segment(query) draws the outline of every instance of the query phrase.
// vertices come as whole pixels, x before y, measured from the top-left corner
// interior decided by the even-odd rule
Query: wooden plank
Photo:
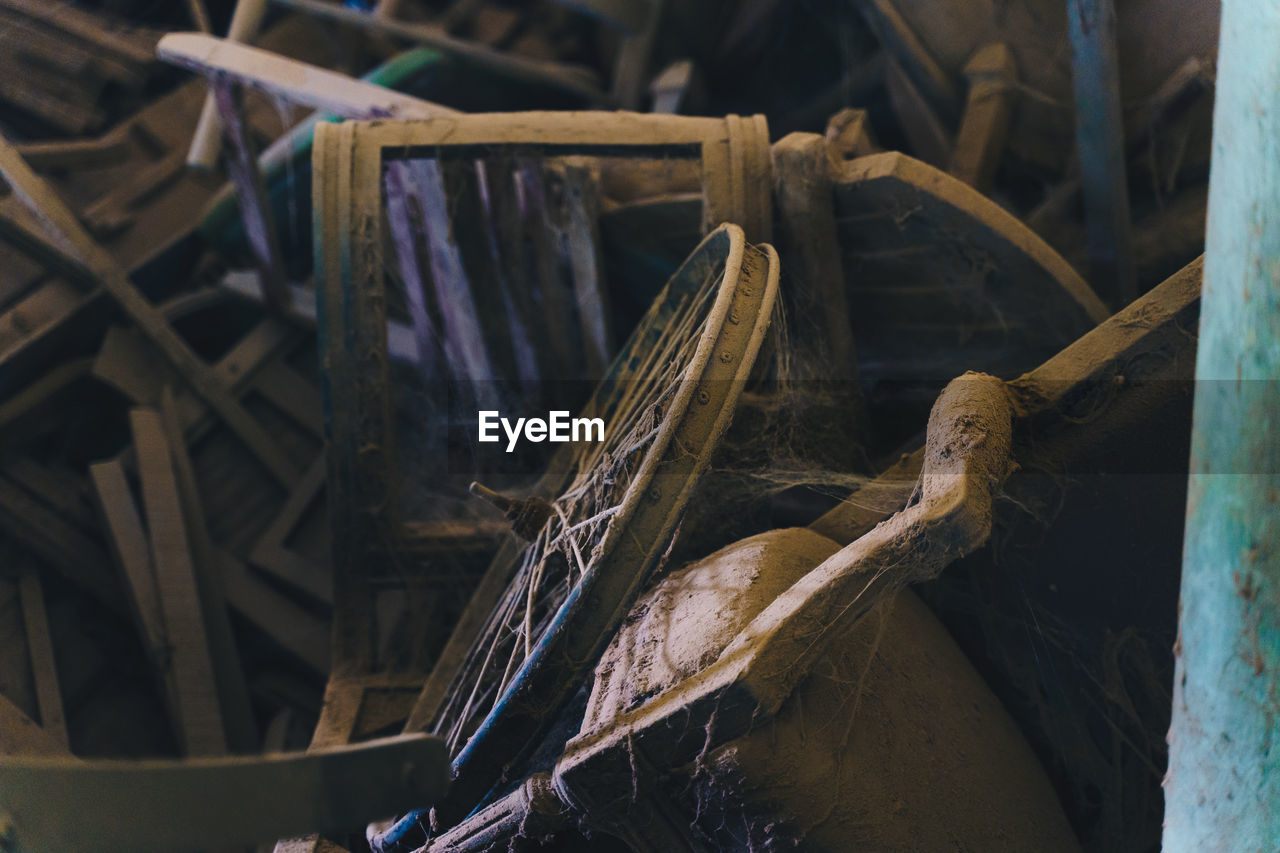
[[[81,220],[92,233],[107,238],[134,225],[136,208],[149,199],[158,195],[179,181],[184,175],[184,165],[180,150],[167,153],[158,160],[137,169],[131,176],[117,184],[108,192],[84,208],[80,216]]]
[[[0,0],[0,8],[18,14],[87,43],[122,60],[145,66],[154,61],[151,45],[152,39],[144,30],[134,33],[121,33],[108,26],[104,26],[104,18],[75,6],[64,4],[51,4],[37,0]]]
[[[218,556],[227,600],[241,615],[260,629],[314,673],[322,677],[328,676],[330,659],[330,630],[328,622],[315,616],[255,577],[250,570],[228,553],[219,551]]]
[[[781,258],[791,266],[789,298],[797,313],[796,322],[813,324],[815,333],[803,335],[793,343],[804,350],[802,361],[822,365],[823,375],[847,382],[861,404],[856,356],[845,293],[845,277],[836,227],[834,197],[828,154],[828,141],[817,134],[792,133],[773,145],[774,192],[781,214],[783,229]]]
[[[120,164],[129,157],[129,135],[115,130],[100,137],[87,139],[42,141],[18,145],[19,152],[33,169],[64,169],[71,170],[103,168]]]
[[[562,231],[568,256],[576,307],[582,334],[588,377],[602,378],[612,358],[615,349],[611,326],[607,285],[604,278],[598,223],[599,204],[596,181],[589,168],[566,160],[558,170],[563,190]]]
[[[229,748],[236,752],[257,750],[259,746],[257,730],[237,646],[227,617],[226,596],[221,580],[220,562],[207,528],[196,478],[183,436],[183,431],[171,386],[165,386],[161,396],[160,414],[165,441],[169,448],[181,511],[191,547],[192,562],[217,688]]]
[[[1084,422],[1093,430],[1107,417],[1083,410],[1101,395],[1112,394],[1122,378],[1125,388],[1143,389],[1146,383],[1162,386],[1160,394],[1177,394],[1189,376],[1185,356],[1194,349],[1194,330],[1198,321],[1203,258],[1193,262],[1142,297],[1031,370],[1006,384],[1019,406],[1018,442],[1035,441],[1048,432],[1043,421],[1077,427]],[[809,525],[810,529],[845,545],[855,540],[908,503],[921,470],[923,448],[901,459]],[[1150,406],[1151,392],[1138,390],[1141,406]],[[1122,412],[1124,408],[1113,405],[1108,408]],[[1180,347],[1185,351],[1179,356],[1173,355]]]
[[[402,38],[464,58],[478,66],[488,68],[514,79],[555,88],[577,96],[591,103],[604,103],[609,100],[597,86],[594,74],[578,66],[569,66],[495,51],[478,44],[454,37],[437,26],[372,17],[357,10],[314,0],[275,0],[276,4],[298,11],[395,37]]]
[[[930,376],[941,379],[973,368],[1008,375],[1031,366],[1023,361],[1046,357],[1109,315],[1108,309],[1064,259],[1012,215],[969,186],[913,158],[892,151],[846,162],[834,176],[838,230],[847,265],[856,263],[859,273],[848,289],[854,333],[864,377],[876,361],[875,376],[910,380]],[[935,365],[925,373],[913,372],[924,358]],[[971,355],[956,362],[954,353],[967,350]],[[968,259],[958,267],[956,257]]]
[[[100,123],[106,115],[102,109],[92,104],[75,103],[68,96],[32,85],[32,75],[29,67],[9,54],[0,55],[0,98],[28,110],[68,134],[80,134]]]
[[[0,755],[6,756],[29,755],[42,755],[53,756],[62,755],[66,753],[65,743],[56,735],[46,731],[7,698],[0,693]]]
[[[167,664],[167,642],[159,591],[152,562],[149,542],[125,475],[124,467],[118,458],[90,466],[90,475],[97,499],[97,504],[115,561],[127,585],[132,614],[148,657],[161,680],[165,694],[171,706],[176,698],[173,693],[169,668]]]
[[[409,163],[413,176],[409,189],[412,197],[418,201],[422,217],[422,226],[428,245],[432,284],[435,290],[436,304],[441,313],[444,350],[453,375],[472,384],[481,408],[496,408],[496,400],[491,382],[497,374],[489,351],[461,248],[456,238],[451,215],[452,205],[445,179],[444,166],[434,158]]]
[[[387,333],[389,355],[399,361],[416,362],[419,356],[414,331],[409,325],[389,319]],[[314,291],[295,285],[291,285],[291,305],[289,320],[291,324],[304,329],[314,329],[316,324],[316,297]],[[236,295],[260,303],[264,301],[260,286],[255,276],[229,274],[219,283],[219,287]]]
[[[27,758],[0,763],[0,793],[10,817],[10,833],[23,850],[84,850],[173,851],[203,844],[208,849],[229,848],[310,830],[348,832],[379,816],[438,798],[448,784],[448,756],[442,740],[424,736],[397,736],[332,750],[253,756],[201,758],[192,760],[86,761]],[[74,801],[76,808],[50,809],[50,802]]]
[[[929,52],[894,6],[894,0],[855,0],[855,5],[879,40],[905,70],[911,80],[936,111],[953,112],[959,100],[954,83]]]
[[[643,8],[644,21],[634,32],[624,38],[619,49],[613,72],[612,96],[614,104],[625,110],[637,110],[641,108],[646,86],[649,80],[649,70],[666,0],[643,0],[629,5]]]
[[[186,0],[188,14],[197,31],[208,34],[212,32],[212,25],[206,8],[203,0]]]
[[[270,52],[199,34],[179,33],[165,36],[157,46],[157,54],[163,60],[199,73],[228,75],[240,83],[264,90],[269,94],[287,101],[347,118],[425,118],[457,115],[457,111],[336,72],[286,58]]]
[[[0,528],[76,586],[94,597],[117,613],[126,614],[127,608],[120,589],[107,569],[110,560],[100,545],[77,530],[7,477],[0,475]]]
[[[275,358],[261,366],[251,386],[273,405],[314,436],[323,439],[322,404],[319,391],[311,380],[301,374],[281,358]]]
[[[988,192],[1007,139],[1017,80],[1017,71],[1012,52],[1004,43],[993,43],[979,48],[965,65],[964,72],[969,84],[967,99],[960,127],[948,166],[951,174],[982,192]]]
[[[657,156],[683,155],[696,160],[695,145],[701,156],[705,232],[726,221],[740,224],[752,241],[768,241],[772,223],[768,125],[763,115],[714,118],[617,112],[528,112],[461,115],[404,125],[375,122],[361,123],[356,134],[362,148],[403,150],[406,146],[436,147],[517,145],[520,156],[529,159],[536,151],[551,156],[570,154],[575,147],[606,148],[616,146],[618,155],[641,156],[640,146],[658,146]]]
[[[45,295],[38,316],[27,311],[37,306],[28,304],[22,312],[0,314],[0,398],[4,397],[8,386],[25,381],[40,371],[49,351],[62,343],[101,333],[113,311],[106,292],[77,290],[69,281],[37,282],[38,270],[23,277],[23,285],[38,292],[57,290],[53,299]],[[217,194],[218,186],[189,175],[167,186],[160,194],[129,211],[135,224],[106,243],[119,262],[134,275],[171,250],[185,256],[195,243],[190,216],[211,196]],[[204,81],[193,80],[157,100],[125,123],[136,154],[147,159],[162,156],[165,152],[185,150],[204,94]],[[314,62],[336,61],[335,45],[315,37],[315,23],[290,15],[264,33],[261,44],[272,49],[287,50]],[[255,99],[249,110],[256,133],[272,134],[279,130],[279,114],[268,99]],[[418,69],[431,59],[420,50],[408,59],[408,65]],[[86,289],[94,284],[82,271],[72,276],[70,282],[83,282]],[[7,210],[23,203],[14,197],[0,203]],[[225,191],[232,208],[235,203],[228,186]]]
[[[484,207],[483,226],[488,242],[488,267],[498,280],[506,310],[509,342],[516,361],[515,372],[525,394],[539,394],[548,387],[541,384],[545,375],[544,362],[554,349],[549,340],[550,329],[537,322],[540,312],[531,278],[530,242],[526,235],[524,199],[517,187],[520,164],[517,158],[504,153],[490,156],[476,165]]]
[[[158,404],[160,390],[173,375],[171,368],[156,357],[153,349],[134,327],[110,326],[93,361],[91,373],[97,379],[113,387],[135,404],[145,406]]]
[[[448,692],[457,674],[461,669],[475,639],[480,633],[515,571],[520,546],[514,536],[509,536],[491,562],[455,625],[446,644],[424,684],[406,723],[405,731],[424,731],[432,725],[448,697]]]
[[[494,262],[491,239],[493,225],[485,204],[489,171],[487,162],[455,157],[438,158],[445,196],[439,199],[428,196],[417,200],[421,205],[446,204],[450,243],[456,246],[457,255],[467,276],[465,283],[474,306],[481,337],[478,345],[486,353],[492,372],[472,378],[472,390],[491,401],[480,408],[503,408],[512,402],[504,396],[511,377],[529,380],[520,362],[522,356],[531,355],[524,318],[515,315],[515,305],[504,270]],[[436,302],[441,313],[448,312],[438,295]],[[430,211],[423,211],[423,220],[430,219]],[[411,160],[410,167],[415,169],[420,163]]]
[[[136,446],[153,562],[175,680],[180,742],[185,755],[214,755],[226,753],[227,747],[218,692],[188,533],[184,522],[176,479],[161,419],[155,410],[135,409],[129,414]]]
[[[315,136],[313,202],[322,230],[318,236],[315,274],[319,311],[327,319],[317,334],[326,369],[322,372],[327,418],[327,489],[332,540],[334,601],[332,670],[336,675],[368,671],[374,661],[369,628],[367,593],[359,578],[372,553],[394,539],[398,522],[393,435],[387,381],[385,280],[378,257],[359,241],[371,236],[350,226],[353,222],[378,220],[381,215],[381,157],[359,157],[353,123],[318,125]]]
[[[224,81],[213,81],[210,92],[206,97],[192,139],[186,159],[189,165],[198,169],[210,170],[216,168],[219,155],[221,138],[226,115],[219,110],[217,88],[228,84]],[[268,0],[236,0],[228,27],[227,40],[233,43],[253,42],[257,36],[268,8]]]
[[[93,366],[93,376],[112,385],[138,405],[155,406],[159,404],[163,388],[177,380],[177,375],[155,354],[154,349],[136,330],[114,327],[109,329]],[[298,333],[285,325],[269,319],[263,321],[242,338],[210,368],[216,380],[222,382],[231,394],[241,398],[273,361],[279,359],[298,338]],[[214,414],[201,399],[187,394],[175,396],[187,444],[192,444],[207,434],[215,423]],[[131,448],[122,454],[127,466],[133,465]],[[284,402],[272,401],[283,411],[295,403],[291,400]],[[292,391],[291,397],[302,398],[304,392]]]
[[[940,167],[947,163],[953,146],[952,139],[941,118],[917,88],[913,80],[897,62],[891,59],[886,64],[885,81],[894,113],[911,147],[911,154],[932,165]]]
[[[559,267],[560,260],[548,205],[545,168],[543,163],[533,158],[518,158],[514,171],[515,191],[519,213],[512,211],[513,215],[524,217],[517,227],[523,232],[531,250],[530,264],[533,271],[532,291],[539,294],[540,315],[534,325],[543,330],[547,344],[548,376],[577,376],[581,363],[572,345],[570,306],[561,287]]]
[[[871,390],[867,408],[901,423],[923,423],[944,382],[970,369],[1005,377],[1017,375],[1063,347],[1108,316],[1108,309],[1072,267],[1037,235],[993,201],[950,175],[899,153],[882,153],[845,162],[834,176],[838,234],[845,269],[851,272],[846,293],[863,386]]]
[[[304,514],[319,496],[324,485],[326,473],[326,456],[322,453],[308,469],[298,487],[291,493],[275,519],[255,544],[250,557],[251,563],[286,583],[304,591],[321,601],[333,604],[333,579],[328,567],[317,565],[289,551],[286,546],[287,541]]]
[[[60,198],[34,174],[9,142],[0,137],[0,172],[13,190],[59,239],[65,241],[129,317],[173,365],[188,383],[241,439],[279,482],[289,488],[298,479],[298,473],[270,436],[214,378],[204,363],[165,321],[159,310],[142,296],[116,261],[87,234]]]
[[[419,252],[420,243],[421,217],[411,206],[412,193],[409,186],[413,178],[408,162],[395,161],[387,164],[386,177],[386,209],[388,222],[417,350],[418,371],[424,382],[431,383],[441,377],[440,352],[441,337],[427,307],[428,283],[422,274],[424,264]]]
[[[42,589],[38,577],[33,575],[26,575],[19,580],[19,589],[28,649],[39,710],[41,727],[46,733],[60,742],[63,750],[69,752],[70,747],[52,642]]]
[[[1148,139],[1153,130],[1175,120],[1202,97],[1214,94],[1214,65],[1199,57],[1193,56],[1188,58],[1170,74],[1150,96],[1125,112],[1125,132],[1126,144],[1130,151]]]
[[[289,312],[291,295],[278,235],[253,143],[246,126],[238,92],[230,81],[216,78],[211,84],[223,128],[232,148],[228,161],[228,171],[236,188],[246,238],[254,257],[267,307],[276,317],[284,318]],[[240,0],[236,10],[247,2]]]
[[[1068,0],[1068,30],[1071,41],[1076,129],[1090,258],[1090,277],[1113,309],[1132,302],[1136,294],[1125,150],[1123,117],[1113,0]]]
[[[137,83],[137,76],[133,69],[113,61],[110,57],[94,53],[93,49],[68,38],[65,34],[14,16],[5,15],[3,22],[7,44],[18,59],[31,65],[33,73],[30,82],[38,86],[37,78],[50,74],[50,89],[71,92],[78,86],[84,88],[81,97],[91,98],[99,93],[108,78],[124,83]]]
[[[16,455],[0,464],[0,469],[9,479],[18,484],[78,530],[88,533],[96,531],[96,522],[91,505],[85,498],[84,483],[79,475],[65,468],[55,469],[37,462],[28,455]]]
[[[89,373],[93,359],[85,358],[71,360],[52,368],[26,387],[0,404],[0,430],[6,429],[28,417],[62,392],[81,377]]]
[[[360,680],[348,677],[331,677],[326,685],[322,709],[308,751],[321,750],[349,743],[354,735],[365,694],[365,686]],[[336,846],[332,842],[317,835],[312,835],[282,840],[275,845],[274,853],[326,853]],[[339,635],[336,631],[334,641],[338,641]]]
[[[649,89],[652,99],[652,111],[656,113],[685,114],[696,112],[704,99],[702,75],[692,60],[684,59],[670,64],[652,80]]]
[[[83,276],[83,267],[68,256],[64,247],[51,239],[37,219],[36,220],[17,199],[7,198],[0,202],[0,233],[8,243],[44,268],[32,275],[37,278],[46,272],[76,281]],[[25,287],[31,282],[24,282],[17,287]]]

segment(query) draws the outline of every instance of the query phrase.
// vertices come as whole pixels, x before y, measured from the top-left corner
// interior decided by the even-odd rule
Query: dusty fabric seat
[[[1000,704],[928,609],[909,590],[850,629],[799,685],[774,719],[751,733],[703,755],[667,788],[702,830],[723,849],[770,849],[910,851],[1075,851],[1079,849],[1042,768]],[[838,543],[806,529],[770,531],[735,543],[670,575],[638,603],[599,665],[582,732],[606,729],[615,717],[656,694],[697,676],[759,611],[806,572],[839,549]]]

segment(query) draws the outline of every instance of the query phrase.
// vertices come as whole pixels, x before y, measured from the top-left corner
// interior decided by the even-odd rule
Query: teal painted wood
[[[312,151],[315,126],[320,123],[340,122],[344,119],[337,115],[315,112],[285,133],[260,156],[258,166],[266,183],[273,218],[278,222],[288,221],[291,194],[302,196],[309,192],[310,171],[308,166]],[[206,242],[224,255],[241,256],[248,252],[239,203],[233,187],[228,184],[207,204],[198,227]],[[442,63],[442,54],[425,48],[415,48],[399,54],[376,68],[360,79],[399,91],[423,88],[423,79]]]
[[[1250,0],[1224,0],[1220,38],[1203,298],[1174,693],[1163,849],[1168,853],[1280,850],[1280,434],[1280,186],[1280,4]]]

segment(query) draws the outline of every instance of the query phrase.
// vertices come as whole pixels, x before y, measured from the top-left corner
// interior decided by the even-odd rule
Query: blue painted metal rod
[[[1129,205],[1113,0],[1067,0],[1069,37],[1071,45],[1076,114],[1076,134],[1087,228],[1090,283],[1113,309],[1119,309],[1136,298],[1134,261],[1131,244]]]
[[[1280,4],[1255,0],[1225,0],[1222,5],[1203,293],[1173,707],[1163,846],[1164,852],[1280,850],[1280,320]]]

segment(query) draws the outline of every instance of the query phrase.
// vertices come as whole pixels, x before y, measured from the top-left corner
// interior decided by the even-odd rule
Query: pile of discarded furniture
[[[866,59],[908,153],[880,147],[873,111],[839,107],[870,87],[857,74],[783,118],[784,131],[819,109],[824,132],[776,132],[763,114],[703,117],[704,75],[696,61],[660,62],[663,2],[567,2],[611,35],[608,75],[555,57],[556,31],[505,5],[458,1],[429,21],[310,0],[275,0],[289,12],[263,30],[267,4],[239,0],[226,39],[213,36],[200,0],[187,4],[200,34],[96,26],[87,11],[0,0],[0,23],[14,19],[46,61],[39,79],[0,95],[77,140],[0,143],[0,513],[0,632],[0,826],[14,849],[206,849],[278,841],[276,851],[559,849],[751,849],[780,843],[814,849],[1137,849],[1157,838],[1199,297],[1204,167],[1195,141],[1213,88],[1192,56],[1123,121],[1132,159],[1146,162],[1161,205],[1099,238],[1097,211],[1115,209],[1116,175],[1098,175],[1087,152],[1029,207],[1016,197],[1006,160],[1053,159],[1045,141],[1013,138],[1048,107],[1022,90],[1041,81],[1004,41],[982,41],[942,68],[891,2],[858,2],[857,22],[875,37]],[[475,442],[476,411],[571,412],[604,421],[603,441],[493,449]],[[200,74],[117,122],[94,105],[106,85],[124,112],[172,65]],[[724,62],[749,54],[779,4],[757,3],[729,30]]]

